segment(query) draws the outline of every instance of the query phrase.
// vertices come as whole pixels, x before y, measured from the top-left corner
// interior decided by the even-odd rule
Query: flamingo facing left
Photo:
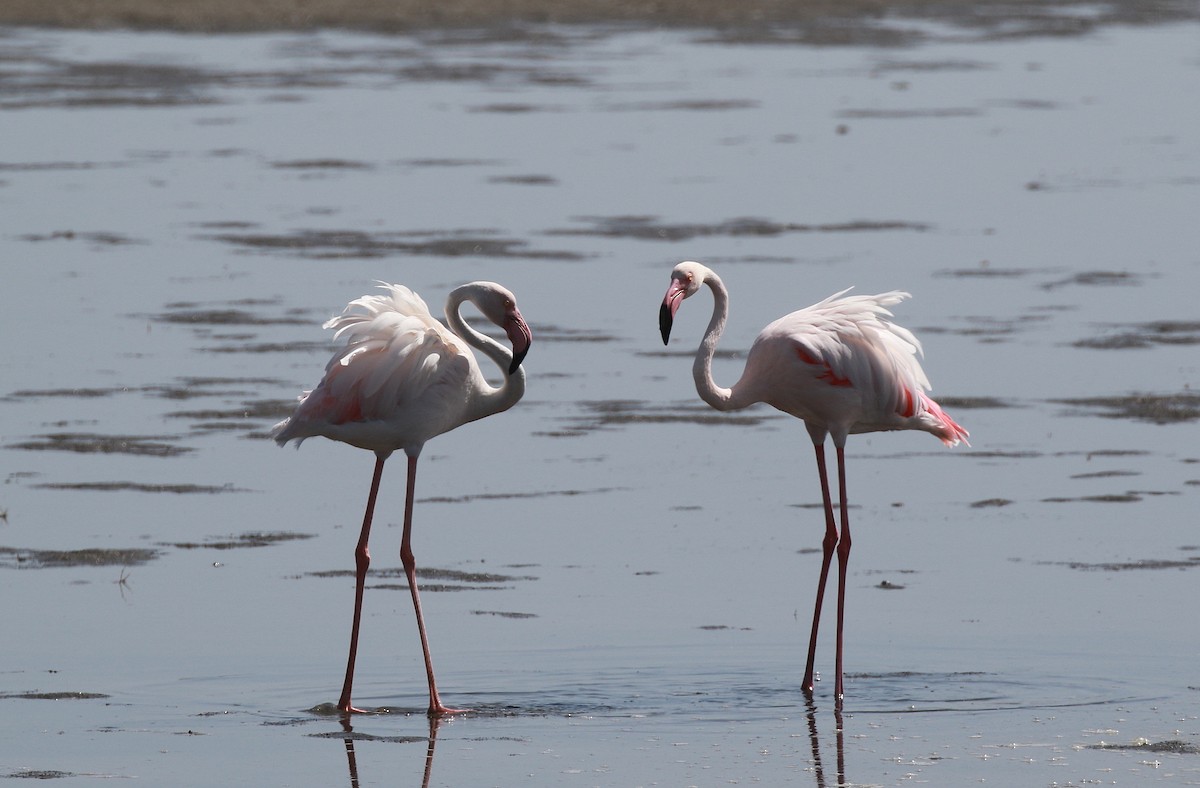
[[[341,315],[326,322],[323,327],[335,329],[335,341],[344,337],[348,343],[334,354],[316,388],[303,394],[293,415],[273,427],[272,436],[281,447],[289,441],[322,436],[375,452],[376,462],[360,536],[356,548],[356,592],[347,669],[338,708],[347,713],[363,711],[352,706],[351,697],[366,574],[370,563],[368,541],[377,494],[385,461],[397,449],[405,451],[408,461],[401,558],[410,588],[427,674],[430,717],[460,712],[442,704],[437,689],[420,602],[411,543],[412,518],[417,460],[426,441],[464,424],[511,408],[525,393],[525,374],[521,365],[533,338],[510,290],[492,282],[473,282],[454,289],[448,296],[445,312],[450,331],[431,315],[424,301],[406,286],[382,284],[383,295],[366,295],[349,303]],[[459,309],[467,300],[505,332],[512,345],[512,352],[466,324]],[[505,372],[502,384],[495,388],[487,382],[470,348],[474,347],[492,360]]]
[[[660,307],[660,330],[664,345],[668,342],[675,314],[683,301],[707,285],[714,295],[713,315],[694,360],[693,375],[698,394],[713,408],[724,411],[741,409],[761,401],[804,421],[815,448],[826,522],[826,531],[803,688],[807,694],[813,691],[815,649],[825,587],[835,546],[839,561],[835,671],[835,703],[840,707],[843,696],[843,616],[850,542],[844,452],[848,434],[892,430],[922,430],[953,446],[970,437],[926,392],[931,386],[918,360],[921,344],[910,331],[892,322],[888,307],[910,296],[899,290],[877,295],[846,296],[845,290],[809,307],[790,313],[766,326],[751,346],[743,374],[731,389],[716,386],[711,371],[716,346],[728,318],[728,290],[714,271],[698,263],[685,260],[674,268],[667,293]],[[825,436],[833,437],[839,476],[840,536],[834,518],[824,450]]]

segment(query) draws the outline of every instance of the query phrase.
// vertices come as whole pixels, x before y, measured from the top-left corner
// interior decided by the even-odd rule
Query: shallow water
[[[929,24],[923,43],[900,49],[716,43],[701,35],[553,28],[516,40],[311,33],[227,37],[11,30],[1,36],[0,246],[4,263],[0,520],[0,742],[0,776],[140,779],[157,784],[673,785],[732,784],[1200,784],[1196,532],[1200,228],[1200,60],[1195,25],[1105,29],[1077,38],[985,38]],[[436,308],[455,283],[495,278],[516,292],[534,334],[528,395],[514,410],[435,439],[421,457],[415,545],[443,699],[477,712],[428,729],[418,643],[397,557],[404,477],[393,460],[380,496],[355,700],[388,713],[354,718],[351,731],[322,710],[340,688],[352,592],[352,552],[373,458],[322,440],[281,452],[264,435],[320,373],[331,346],[319,323],[380,279],[410,284]],[[897,317],[923,338],[935,395],[972,434],[973,447],[945,450],[924,434],[854,436],[847,454],[855,540],[848,591],[846,713],[835,717],[828,680],[808,705],[799,689],[822,532],[812,454],[801,426],[767,408],[719,416],[695,399],[688,361],[710,313],[706,294],[682,308],[669,349],[658,340],[657,308],[676,260],[711,263],[734,295],[717,381],[732,382],[751,339],[768,320],[843,288],[911,290]],[[827,676],[833,661],[831,610],[817,660]]]

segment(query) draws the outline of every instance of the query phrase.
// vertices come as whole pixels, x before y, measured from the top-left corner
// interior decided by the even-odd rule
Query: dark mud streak
[[[431,583],[421,582],[420,587],[421,592],[437,593],[467,591],[497,591],[508,590],[512,586],[500,585],[458,585],[439,583]],[[409,585],[401,583],[374,583],[364,586],[368,588],[382,590],[407,591],[411,590]]]
[[[59,692],[0,693],[0,699],[55,700],[82,700],[105,699],[111,697],[103,693],[75,691]]]
[[[132,163],[127,161],[106,162],[45,161],[47,162],[24,162],[18,163],[0,162],[0,172],[43,172],[82,171],[125,167],[132,166]]]
[[[204,542],[193,542],[159,543],[165,546],[188,550],[193,549],[209,549],[222,550],[263,547],[290,541],[302,540],[314,538],[315,534],[291,532],[250,532],[235,536],[213,538]]]
[[[1083,456],[1089,461],[1094,458],[1101,457],[1143,457],[1148,456],[1152,453],[1146,450],[1124,449],[1111,449],[1107,450],[1074,451],[1057,452],[1052,455],[1056,457]]]
[[[296,407],[296,399],[270,400],[246,401],[235,407],[224,409],[213,409],[174,411],[164,414],[168,418],[176,418],[200,421],[213,421],[232,420],[236,421],[253,420],[278,420],[291,415]]]
[[[551,324],[544,324],[534,323],[530,326],[539,343],[548,342],[597,343],[606,343],[623,341],[622,337],[613,334],[605,333],[595,329],[587,329],[569,328]]]
[[[279,386],[286,385],[286,381],[270,378],[185,377],[177,379],[177,385],[161,385],[141,387],[140,391],[156,394],[164,398],[184,400],[196,397],[221,396],[238,396],[257,393],[264,386]]]
[[[246,424],[227,422],[199,422],[189,426],[193,434],[211,434],[220,432],[229,433],[243,432],[248,434],[253,433],[258,433],[261,425],[253,424]]]
[[[508,575],[497,573],[475,572],[431,567],[425,568],[417,567],[417,576],[422,582],[421,589],[425,589],[424,581],[446,581],[477,585],[484,584],[489,585],[538,580],[538,576],[526,575]],[[370,576],[375,579],[406,579],[404,570],[399,567],[386,567],[378,569],[372,568]],[[351,569],[317,571],[305,573],[305,576],[326,578],[343,577],[355,577],[355,571]]]
[[[109,396],[127,391],[127,389],[119,387],[112,388],[80,388],[45,390],[19,390],[11,393],[4,398],[7,400],[52,397],[100,398]]]
[[[958,319],[965,325],[958,327],[934,326],[924,326],[918,330],[923,334],[944,334],[967,337],[977,337],[981,342],[992,343],[1004,342],[1017,333],[1033,328],[1035,324],[1048,321],[1051,317],[1043,315],[1026,315],[1018,318],[998,318],[987,316],[969,316]]]
[[[580,88],[592,85],[592,80],[584,73],[563,72],[556,64],[545,68],[538,67],[516,66],[502,62],[482,63],[441,63],[423,60],[416,56],[417,62],[391,72],[398,80],[408,82],[472,82],[487,85],[502,81],[509,83]]]
[[[1188,346],[1200,344],[1200,322],[1190,321],[1155,321],[1141,324],[1119,324],[1108,327],[1119,331],[1105,336],[1088,337],[1072,343],[1072,347],[1091,349],[1111,350],[1144,349],[1165,345],[1178,346]]]
[[[263,386],[282,386],[288,384],[283,380],[265,378],[185,378],[178,379],[174,385],[158,384],[135,387],[47,389],[42,390],[26,389],[15,391],[5,396],[4,400],[30,399],[55,397],[87,399],[134,393],[154,395],[165,399],[182,400],[200,397],[220,397],[240,396],[255,393]],[[328,349],[327,344],[320,344],[321,349]]]
[[[232,483],[217,486],[211,485],[200,485],[183,483],[177,484],[154,484],[131,482],[78,482],[74,483],[43,483],[31,485],[32,489],[44,489],[111,492],[129,491],[147,493],[191,494],[212,494],[246,492],[252,492],[248,489],[235,487]]]
[[[1002,498],[993,498],[976,501],[970,504],[970,508],[999,508],[1013,504],[1013,500]]]
[[[538,250],[530,248],[528,243],[519,239],[493,237],[499,234],[494,230],[436,233],[368,233],[354,230],[332,231],[301,230],[285,235],[228,233],[204,236],[209,239],[264,253],[281,253],[315,259],[363,259],[417,255],[439,257],[458,257],[469,256],[494,258],[540,259],[570,262],[586,259],[584,254],[563,250]]]
[[[1039,273],[1036,269],[1011,268],[995,268],[982,264],[979,268],[959,269],[944,269],[933,274],[935,278],[1021,278]]]
[[[972,410],[1001,409],[1019,407],[1014,401],[990,397],[937,396],[937,402],[945,409]]]
[[[306,735],[313,738],[332,739],[351,741],[361,741],[406,744],[428,743],[428,737],[395,735],[386,736],[355,731],[329,731],[327,732],[311,733]],[[334,710],[329,712],[313,710],[314,714],[344,715],[344,713],[331,704]],[[376,713],[389,713],[391,709],[371,709]]]
[[[984,61],[957,59],[935,60],[912,60],[880,59],[872,66],[872,77],[897,72],[930,73],[957,72],[963,73],[989,70],[994,70],[999,67],[993,63]]]
[[[133,245],[149,243],[146,241],[134,239],[117,233],[101,232],[79,232],[71,230],[65,230],[44,234],[31,234],[16,236],[19,240],[30,242],[40,242],[64,240],[71,241],[76,240],[89,243],[96,247]]]
[[[835,114],[840,119],[863,120],[883,119],[887,120],[941,118],[963,118],[976,117],[984,114],[981,109],[966,107],[952,107],[948,108],[904,109],[853,109],[841,110]]]
[[[759,108],[760,104],[756,101],[737,99],[709,99],[702,100],[651,101],[639,102],[612,103],[604,105],[604,111],[722,111]]]
[[[679,358],[690,359],[694,358],[696,351],[685,342],[678,342],[686,348],[675,350],[665,349],[661,350],[637,351],[635,355],[652,358]],[[746,351],[735,349],[718,349],[714,354],[714,359],[735,360],[744,359],[747,355]]]
[[[1067,278],[1046,283],[1040,286],[1045,290],[1053,290],[1068,286],[1141,286],[1146,276],[1130,272],[1122,271],[1089,271],[1079,273]]]
[[[1177,559],[1149,559],[1120,562],[1107,562],[1093,563],[1073,561],[1038,561],[1039,565],[1060,566],[1082,571],[1101,571],[1112,572],[1136,570],[1148,570],[1183,569],[1200,568],[1200,556],[1195,556],[1185,560]]]
[[[329,351],[330,345],[326,342],[310,341],[289,341],[287,342],[260,342],[256,343],[242,342],[235,344],[215,345],[197,348],[200,352],[224,354],[258,354],[281,353],[300,353],[311,354]]]
[[[109,549],[95,548],[63,551],[25,549],[0,546],[0,568],[18,568],[25,569],[118,566],[132,566],[145,564],[161,555],[160,551],[145,548]]]
[[[1137,394],[1122,396],[1063,399],[1049,400],[1053,403],[1072,406],[1067,415],[1097,415],[1087,409],[1098,409],[1105,411],[1097,414],[1106,418],[1132,419],[1161,425],[1182,423],[1200,420],[1200,393],[1182,392],[1177,394],[1158,395],[1152,394]]]
[[[598,488],[589,490],[566,490],[514,493],[501,493],[471,494],[460,496],[435,496],[417,499],[418,503],[464,503],[481,500],[506,500],[537,499],[562,496],[569,497],[594,494],[604,494],[620,490],[625,488]]]
[[[1085,479],[1108,478],[1137,476],[1141,475],[1142,472],[1125,470],[1108,470],[1088,473],[1074,474],[1069,477],[1072,479]]]
[[[542,112],[552,112],[559,111],[554,108],[522,103],[509,102],[505,103],[493,103],[470,107],[466,110],[471,113],[520,114]]]
[[[505,164],[504,160],[494,159],[436,158],[400,160],[398,163],[403,165],[422,168],[448,168],[498,166]]]
[[[598,401],[581,401],[576,403],[586,414],[560,419],[567,424],[562,430],[551,432],[539,432],[534,434],[551,437],[575,437],[599,430],[618,428],[634,424],[670,424],[679,423],[722,426],[757,426],[768,421],[783,418],[777,412],[759,409],[755,412],[736,415],[714,412],[707,404],[690,402],[653,406],[641,400],[602,400]]]
[[[1015,459],[1019,460],[1034,459],[1046,456],[1044,453],[1030,450],[1024,451],[1012,451],[967,449],[959,448],[953,452],[941,451],[905,451],[890,453],[879,453],[870,455],[870,459],[895,460],[906,459],[918,457],[929,458],[941,458],[949,461],[955,458],[964,459]]]
[[[372,170],[375,166],[366,162],[330,158],[332,159],[313,159],[278,161],[271,162],[269,166],[276,169],[317,170]]]
[[[379,0],[351,3],[316,0],[266,0],[256,3],[193,3],[123,2],[119,0],[14,0],[0,5],[0,24],[59,27],[161,29],[200,32],[244,32],[335,28],[386,33],[420,34],[432,41],[520,41],[546,44],[565,34],[533,25],[610,25],[617,29],[677,29],[702,32],[711,40],[760,44],[857,45],[907,46],[943,35],[913,21],[935,20],[951,26],[954,40],[994,40],[1085,35],[1110,24],[1147,24],[1197,18],[1193,4],[1154,0],[1086,5],[1087,13],[1078,13],[1076,2],[945,3],[934,0],[913,0],[902,6],[871,0],[783,3],[760,0],[732,3],[715,0],[668,0],[651,4],[621,0],[525,0],[513,3],[481,3],[476,0]],[[165,82],[178,82],[189,70],[178,67],[162,75]],[[405,49],[381,49],[376,59],[396,59]]]
[[[275,90],[338,88],[372,70],[337,66],[311,67],[303,71],[243,71],[200,68],[117,60],[81,63],[45,57],[25,58],[25,63],[38,66],[35,74],[30,69],[0,73],[0,87],[5,91],[0,107],[12,110],[39,108],[136,108],[214,106],[230,103],[218,93],[234,89]],[[11,12],[11,4],[0,4],[0,25]],[[198,11],[196,3],[187,3],[180,9],[186,14]]]
[[[65,451],[88,454],[125,454],[138,456],[175,457],[194,451],[194,448],[158,442],[162,440],[175,440],[174,436],[109,436],[86,433],[53,433],[37,436],[32,440],[9,444],[9,448],[39,451]]]
[[[309,317],[295,316],[269,317],[257,312],[231,308],[196,308],[192,305],[182,306],[174,311],[150,315],[130,315],[140,319],[146,318],[159,323],[173,324],[239,326],[300,325],[309,325],[312,321]]]
[[[194,222],[187,226],[200,229],[215,230],[246,230],[255,228],[260,225],[254,222],[239,220],[215,220],[213,221],[206,221]],[[234,151],[214,152],[210,155],[231,155],[240,154],[245,152],[233,150]],[[273,301],[269,303],[277,303]]]
[[[1089,496],[1073,497],[1051,497],[1040,499],[1044,503],[1071,503],[1082,502],[1105,503],[1135,503],[1143,500],[1139,494],[1132,492]]]
[[[1086,746],[1087,749],[1129,752],[1144,752],[1160,754],[1200,754],[1200,746],[1180,740],[1166,740],[1158,742],[1136,742],[1125,744],[1100,743]]]
[[[510,176],[495,176],[487,178],[489,183],[520,185],[549,186],[558,185],[559,181],[555,177],[548,175],[514,175]]]
[[[662,241],[683,241],[706,237],[778,236],[791,233],[893,231],[898,230],[927,231],[931,226],[925,223],[901,221],[878,221],[864,220],[841,223],[812,224],[784,223],[758,218],[737,218],[713,224],[670,224],[659,222],[655,216],[631,216],[595,217],[583,216],[575,220],[592,224],[590,228],[551,229],[543,232],[547,236],[587,236]]]

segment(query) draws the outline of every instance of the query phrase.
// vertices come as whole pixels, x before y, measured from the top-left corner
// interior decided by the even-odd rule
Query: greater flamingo
[[[741,379],[730,388],[717,387],[711,374],[713,355],[728,318],[728,292],[720,278],[709,268],[689,260],[676,265],[660,310],[660,329],[664,344],[668,342],[673,320],[680,304],[707,283],[714,296],[713,314],[694,360],[693,375],[699,396],[716,410],[729,411],[763,402],[804,421],[815,447],[826,521],[823,555],[802,689],[812,694],[817,633],[826,582],[835,546],[838,554],[838,583],[835,698],[839,706],[843,697],[843,617],[848,556],[851,548],[843,448],[850,433],[909,429],[930,432],[951,447],[970,436],[925,393],[931,386],[918,360],[921,344],[910,331],[892,322],[888,307],[910,296],[898,290],[877,295],[846,296],[847,289],[768,324],[752,344]],[[836,449],[839,480],[840,538],[834,518],[823,444],[829,434]]]
[[[406,498],[400,555],[410,588],[427,673],[430,717],[459,712],[443,705],[438,694],[419,597],[411,539],[415,479],[418,456],[427,440],[464,424],[511,408],[525,393],[525,371],[520,367],[533,338],[511,292],[494,282],[472,282],[451,291],[444,311],[450,331],[431,315],[424,301],[406,286],[382,284],[385,295],[366,295],[349,303],[341,315],[326,322],[323,327],[335,329],[335,340],[345,337],[347,342],[327,364],[324,376],[315,389],[303,394],[293,415],[273,427],[272,436],[280,445],[320,435],[375,452],[376,460],[363,523],[356,549],[356,590],[348,663],[338,707],[342,712],[362,712],[350,703],[366,574],[370,562],[368,539],[384,462],[399,448],[408,456]],[[503,328],[513,346],[512,352],[467,325],[459,310],[464,301],[471,301],[488,320]],[[478,348],[505,371],[502,385],[493,388],[486,380],[470,348]]]

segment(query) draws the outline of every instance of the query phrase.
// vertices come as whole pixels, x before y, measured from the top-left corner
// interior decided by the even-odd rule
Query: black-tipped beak
[[[665,346],[668,343],[674,316],[680,305],[687,296],[686,287],[682,281],[673,278],[660,308],[659,319],[660,332]]]
[[[660,331],[664,345],[668,344],[669,338],[673,323],[673,311],[666,301],[660,306],[659,323]]]
[[[513,347],[513,357],[508,370],[509,376],[515,373],[528,353],[532,340],[531,332],[520,313],[515,310],[508,316],[505,322],[504,329]]]

